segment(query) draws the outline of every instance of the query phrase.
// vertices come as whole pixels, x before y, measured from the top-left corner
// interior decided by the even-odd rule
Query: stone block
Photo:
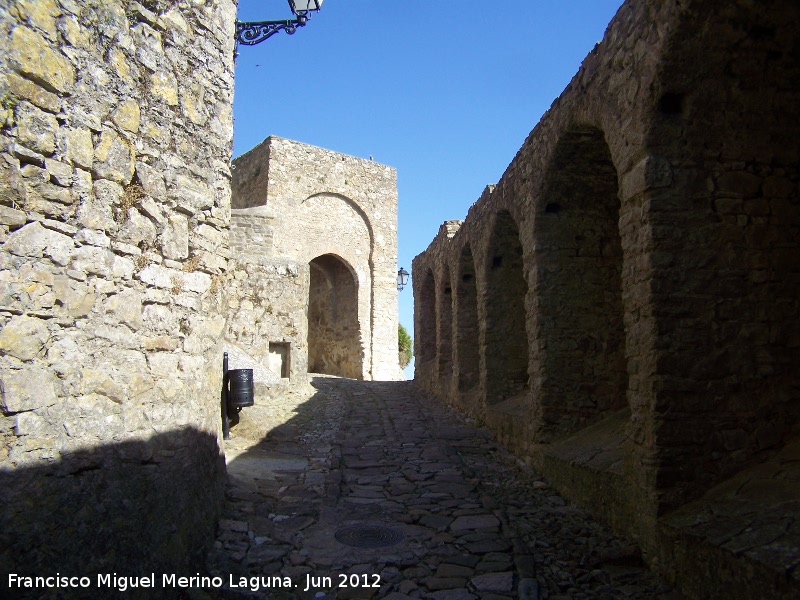
[[[64,266],[69,262],[74,246],[74,242],[70,237],[43,227],[39,222],[33,222],[11,233],[3,245],[3,249],[15,255],[40,258],[46,256],[50,257],[56,264]]]
[[[17,18],[30,24],[42,31],[52,38],[56,36],[57,32],[55,19],[61,12],[54,0],[16,0],[12,5],[12,9],[16,14]]]
[[[55,116],[42,110],[27,102],[23,102],[17,106],[15,113],[17,128],[17,139],[20,144],[36,152],[46,156],[51,154],[55,151],[56,143],[56,134],[59,126]]]
[[[161,235],[161,247],[163,256],[168,259],[181,260],[187,258],[189,253],[189,239],[188,220],[185,215],[177,214],[169,217],[169,220]]]
[[[72,253],[72,258],[71,265],[74,270],[84,273],[98,275],[102,277],[106,277],[110,275],[114,259],[114,254],[107,248],[92,246],[84,246],[73,249]]]
[[[207,292],[211,285],[211,277],[207,274],[199,272],[187,273],[173,269],[166,268],[159,265],[148,265],[137,274],[136,278],[150,285],[164,289],[169,289],[177,292],[186,290],[201,293]]]
[[[69,164],[53,159],[48,158],[45,162],[45,168],[54,182],[59,186],[68,187],[73,183],[73,169]]]
[[[156,169],[144,162],[137,161],[135,167],[136,175],[145,193],[154,198],[159,199],[166,197],[166,187],[163,175]]]
[[[177,83],[174,77],[171,73],[167,73],[163,71],[158,71],[150,75],[150,85],[149,89],[151,94],[156,98],[164,102],[170,106],[176,106],[178,103],[178,90]]]
[[[118,403],[123,402],[127,397],[125,386],[120,382],[116,370],[86,367],[81,369],[81,374],[80,393],[86,395],[98,394]]]
[[[141,114],[138,102],[131,98],[127,98],[118,104],[116,108],[111,114],[111,119],[116,125],[122,129],[132,133],[137,133],[139,129]]]
[[[104,232],[91,229],[80,229],[74,239],[76,242],[106,248],[110,247],[110,239]]]
[[[18,72],[54,92],[67,92],[75,82],[75,73],[74,69],[67,59],[60,53],[54,50],[43,36],[27,27],[20,25],[12,31],[7,52],[11,64]]]
[[[21,412],[16,415],[15,421],[14,432],[16,436],[30,436],[36,438],[43,438],[52,437],[54,433],[54,428],[47,420],[34,412]]]
[[[99,142],[94,150],[94,160],[91,167],[94,176],[101,179],[108,179],[126,186],[131,180],[134,173],[135,153],[131,145],[122,138],[115,132],[106,128],[101,134]]]
[[[0,349],[6,354],[24,361],[32,360],[42,352],[50,334],[45,322],[37,318],[22,316],[14,316],[0,331]]]
[[[208,185],[196,179],[192,179],[183,175],[178,175],[170,182],[169,189],[169,195],[177,202],[178,208],[190,215],[193,215],[200,211],[210,209],[214,204],[214,193]]]
[[[60,382],[53,372],[47,369],[39,368],[31,368],[17,371],[7,370],[0,371],[0,382],[2,389],[2,408],[4,413],[19,413],[53,405],[57,402]]]
[[[639,162],[627,173],[622,177],[622,197],[628,199],[648,189],[668,187],[672,185],[673,179],[672,167],[668,160],[657,156],[647,156]]]
[[[512,591],[514,572],[504,572],[502,573],[488,573],[474,577],[470,582],[478,592],[489,592],[508,593]]]
[[[126,217],[118,233],[117,240],[133,245],[138,245],[143,242],[148,247],[152,247],[157,237],[157,232],[156,227],[151,220],[144,216],[135,208],[127,208]]]
[[[64,131],[64,136],[66,147],[66,158],[74,164],[85,169],[91,169],[94,159],[94,149],[91,131],[86,128],[71,128]]]
[[[0,204],[0,224],[5,225],[15,229],[24,225],[27,221],[26,215],[23,211],[17,210]]]
[[[141,328],[143,324],[142,311],[142,298],[140,293],[133,290],[124,290],[111,296],[104,301],[103,308],[107,320],[112,323],[122,323],[128,326],[135,331]]]
[[[68,315],[74,318],[81,317],[89,313],[92,309],[94,305],[96,297],[93,289],[87,284],[64,277],[56,277],[53,288],[57,301],[61,304]],[[85,274],[67,271],[67,274],[82,275],[85,277]]]
[[[10,91],[20,98],[27,100],[36,106],[51,113],[58,113],[61,108],[61,99],[55,94],[47,90],[33,82],[14,73],[9,73],[6,75]]]

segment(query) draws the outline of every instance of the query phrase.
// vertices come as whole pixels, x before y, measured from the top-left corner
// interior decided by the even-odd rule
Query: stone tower
[[[252,290],[245,310],[234,316],[227,337],[229,343],[289,378],[311,372],[374,380],[391,380],[403,378],[398,364],[397,309],[397,205],[396,172],[392,167],[276,137],[271,137],[233,162],[231,237],[232,250],[240,261],[247,261],[247,275],[239,286]]]

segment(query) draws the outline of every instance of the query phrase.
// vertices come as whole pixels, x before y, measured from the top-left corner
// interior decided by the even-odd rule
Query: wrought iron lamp
[[[398,291],[402,291],[408,282],[409,274],[405,269],[401,267],[397,274],[397,287]]]
[[[311,17],[311,13],[320,11],[324,0],[287,0],[290,8],[296,19],[273,21],[236,22],[235,40],[237,47],[239,43],[246,45],[255,45],[267,39],[283,29],[288,34],[294,34],[298,27],[303,27]],[[239,53],[235,49],[234,56]]]

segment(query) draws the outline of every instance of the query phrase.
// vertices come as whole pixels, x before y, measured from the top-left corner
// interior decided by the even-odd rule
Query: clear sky
[[[234,157],[244,153],[271,134],[389,165],[398,169],[398,266],[410,271],[412,258],[426,249],[444,220],[462,219],[487,184],[496,183],[533,127],[578,70],[583,59],[599,40],[623,0],[533,0],[504,3],[476,0],[453,2],[413,0],[325,0],[322,10],[292,36],[281,32],[257,46],[240,46],[235,75],[234,118]],[[291,17],[286,0],[239,0],[239,20],[277,20]],[[399,294],[399,321],[413,334],[413,297],[410,285]]]

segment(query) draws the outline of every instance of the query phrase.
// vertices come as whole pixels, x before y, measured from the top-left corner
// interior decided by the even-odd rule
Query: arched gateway
[[[310,276],[308,310],[308,368],[310,372],[327,374],[353,378],[362,378],[363,354],[358,316],[358,281],[351,267],[341,258],[333,254],[325,254],[310,261]]]

